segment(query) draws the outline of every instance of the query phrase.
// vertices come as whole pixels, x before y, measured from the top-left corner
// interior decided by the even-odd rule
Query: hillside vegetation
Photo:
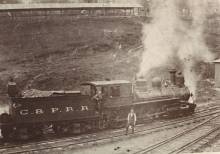
[[[61,16],[38,20],[27,18],[23,18],[19,20],[6,20],[0,19],[0,63],[0,93],[6,94],[6,85],[10,76],[14,77],[20,88],[23,89],[34,88],[42,90],[72,90],[77,89],[79,84],[84,81],[95,80],[103,80],[107,78],[116,79],[133,79],[138,69],[142,50],[134,49],[141,45],[142,33],[142,25],[144,20],[140,18],[106,17],[97,18],[91,17],[75,18]],[[218,54],[220,47],[219,32],[214,29],[210,26],[207,26],[205,34],[207,43],[211,51]],[[203,72],[204,76],[208,78],[213,76],[213,70],[208,65],[207,69],[211,72]],[[215,20],[214,18],[209,20]]]
[[[137,70],[138,60],[135,52],[128,52],[131,48],[135,48],[141,44],[141,40],[142,20],[135,18],[88,18],[74,18],[76,19],[57,18],[48,20],[34,21],[29,22],[24,20],[20,21],[9,21],[5,22],[0,25],[0,51],[1,55],[0,76],[1,91],[5,93],[5,86],[9,76],[13,76],[18,84],[23,89],[29,87],[45,90],[56,89],[73,89],[83,81],[104,79],[108,77],[132,78]]]

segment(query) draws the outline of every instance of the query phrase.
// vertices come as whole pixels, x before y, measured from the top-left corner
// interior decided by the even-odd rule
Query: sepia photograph
[[[213,154],[220,153],[220,0],[0,0],[0,154],[192,154]]]

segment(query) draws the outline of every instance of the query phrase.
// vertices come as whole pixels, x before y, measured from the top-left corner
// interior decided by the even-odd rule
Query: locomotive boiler
[[[73,134],[82,133],[112,127],[121,127],[125,125],[127,115],[131,107],[133,107],[137,115],[138,123],[142,123],[150,119],[167,116],[193,114],[196,105],[188,102],[190,95],[190,91],[184,84],[184,79],[182,75],[177,75],[173,69],[171,72],[170,82],[163,82],[158,78],[154,78],[151,82],[151,88],[147,87],[147,83],[144,79],[136,80],[133,84],[130,81],[124,80],[95,81],[82,83],[80,87],[80,91],[53,91],[47,92],[47,95],[34,96],[14,95],[10,94],[11,101],[9,105],[10,110],[8,114],[4,113],[0,116],[1,132],[4,139],[16,138],[21,139],[26,139],[43,135],[45,126],[52,128],[53,132],[59,135],[66,134]]]

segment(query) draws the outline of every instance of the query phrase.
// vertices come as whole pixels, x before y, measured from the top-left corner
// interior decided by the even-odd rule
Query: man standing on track
[[[132,129],[132,133],[134,133],[134,126],[135,128],[137,118],[136,117],[136,113],[135,113],[133,108],[132,107],[128,115],[127,119],[126,134],[127,136],[128,132],[130,126]]]

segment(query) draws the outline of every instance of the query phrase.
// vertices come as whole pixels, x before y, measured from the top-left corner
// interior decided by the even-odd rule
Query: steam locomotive
[[[148,87],[144,79],[139,79],[134,83],[124,80],[113,80],[86,82],[81,84],[80,91],[51,91],[47,96],[31,97],[25,97],[21,95],[16,95],[15,87],[9,87],[8,91],[11,101],[9,104],[9,114],[5,113],[1,114],[0,119],[1,132],[4,139],[16,138],[19,139],[26,139],[43,135],[45,127],[50,127],[56,135],[85,133],[91,131],[109,128],[121,127],[125,125],[126,121],[127,115],[131,107],[134,108],[137,115],[138,123],[142,123],[154,118],[177,115],[189,115],[193,113],[196,107],[195,103],[189,103],[190,91],[184,84],[184,80],[183,76],[179,75],[174,70],[169,72],[171,77],[169,83],[162,83],[160,78],[153,78],[151,88]],[[95,98],[99,95],[99,99]]]

